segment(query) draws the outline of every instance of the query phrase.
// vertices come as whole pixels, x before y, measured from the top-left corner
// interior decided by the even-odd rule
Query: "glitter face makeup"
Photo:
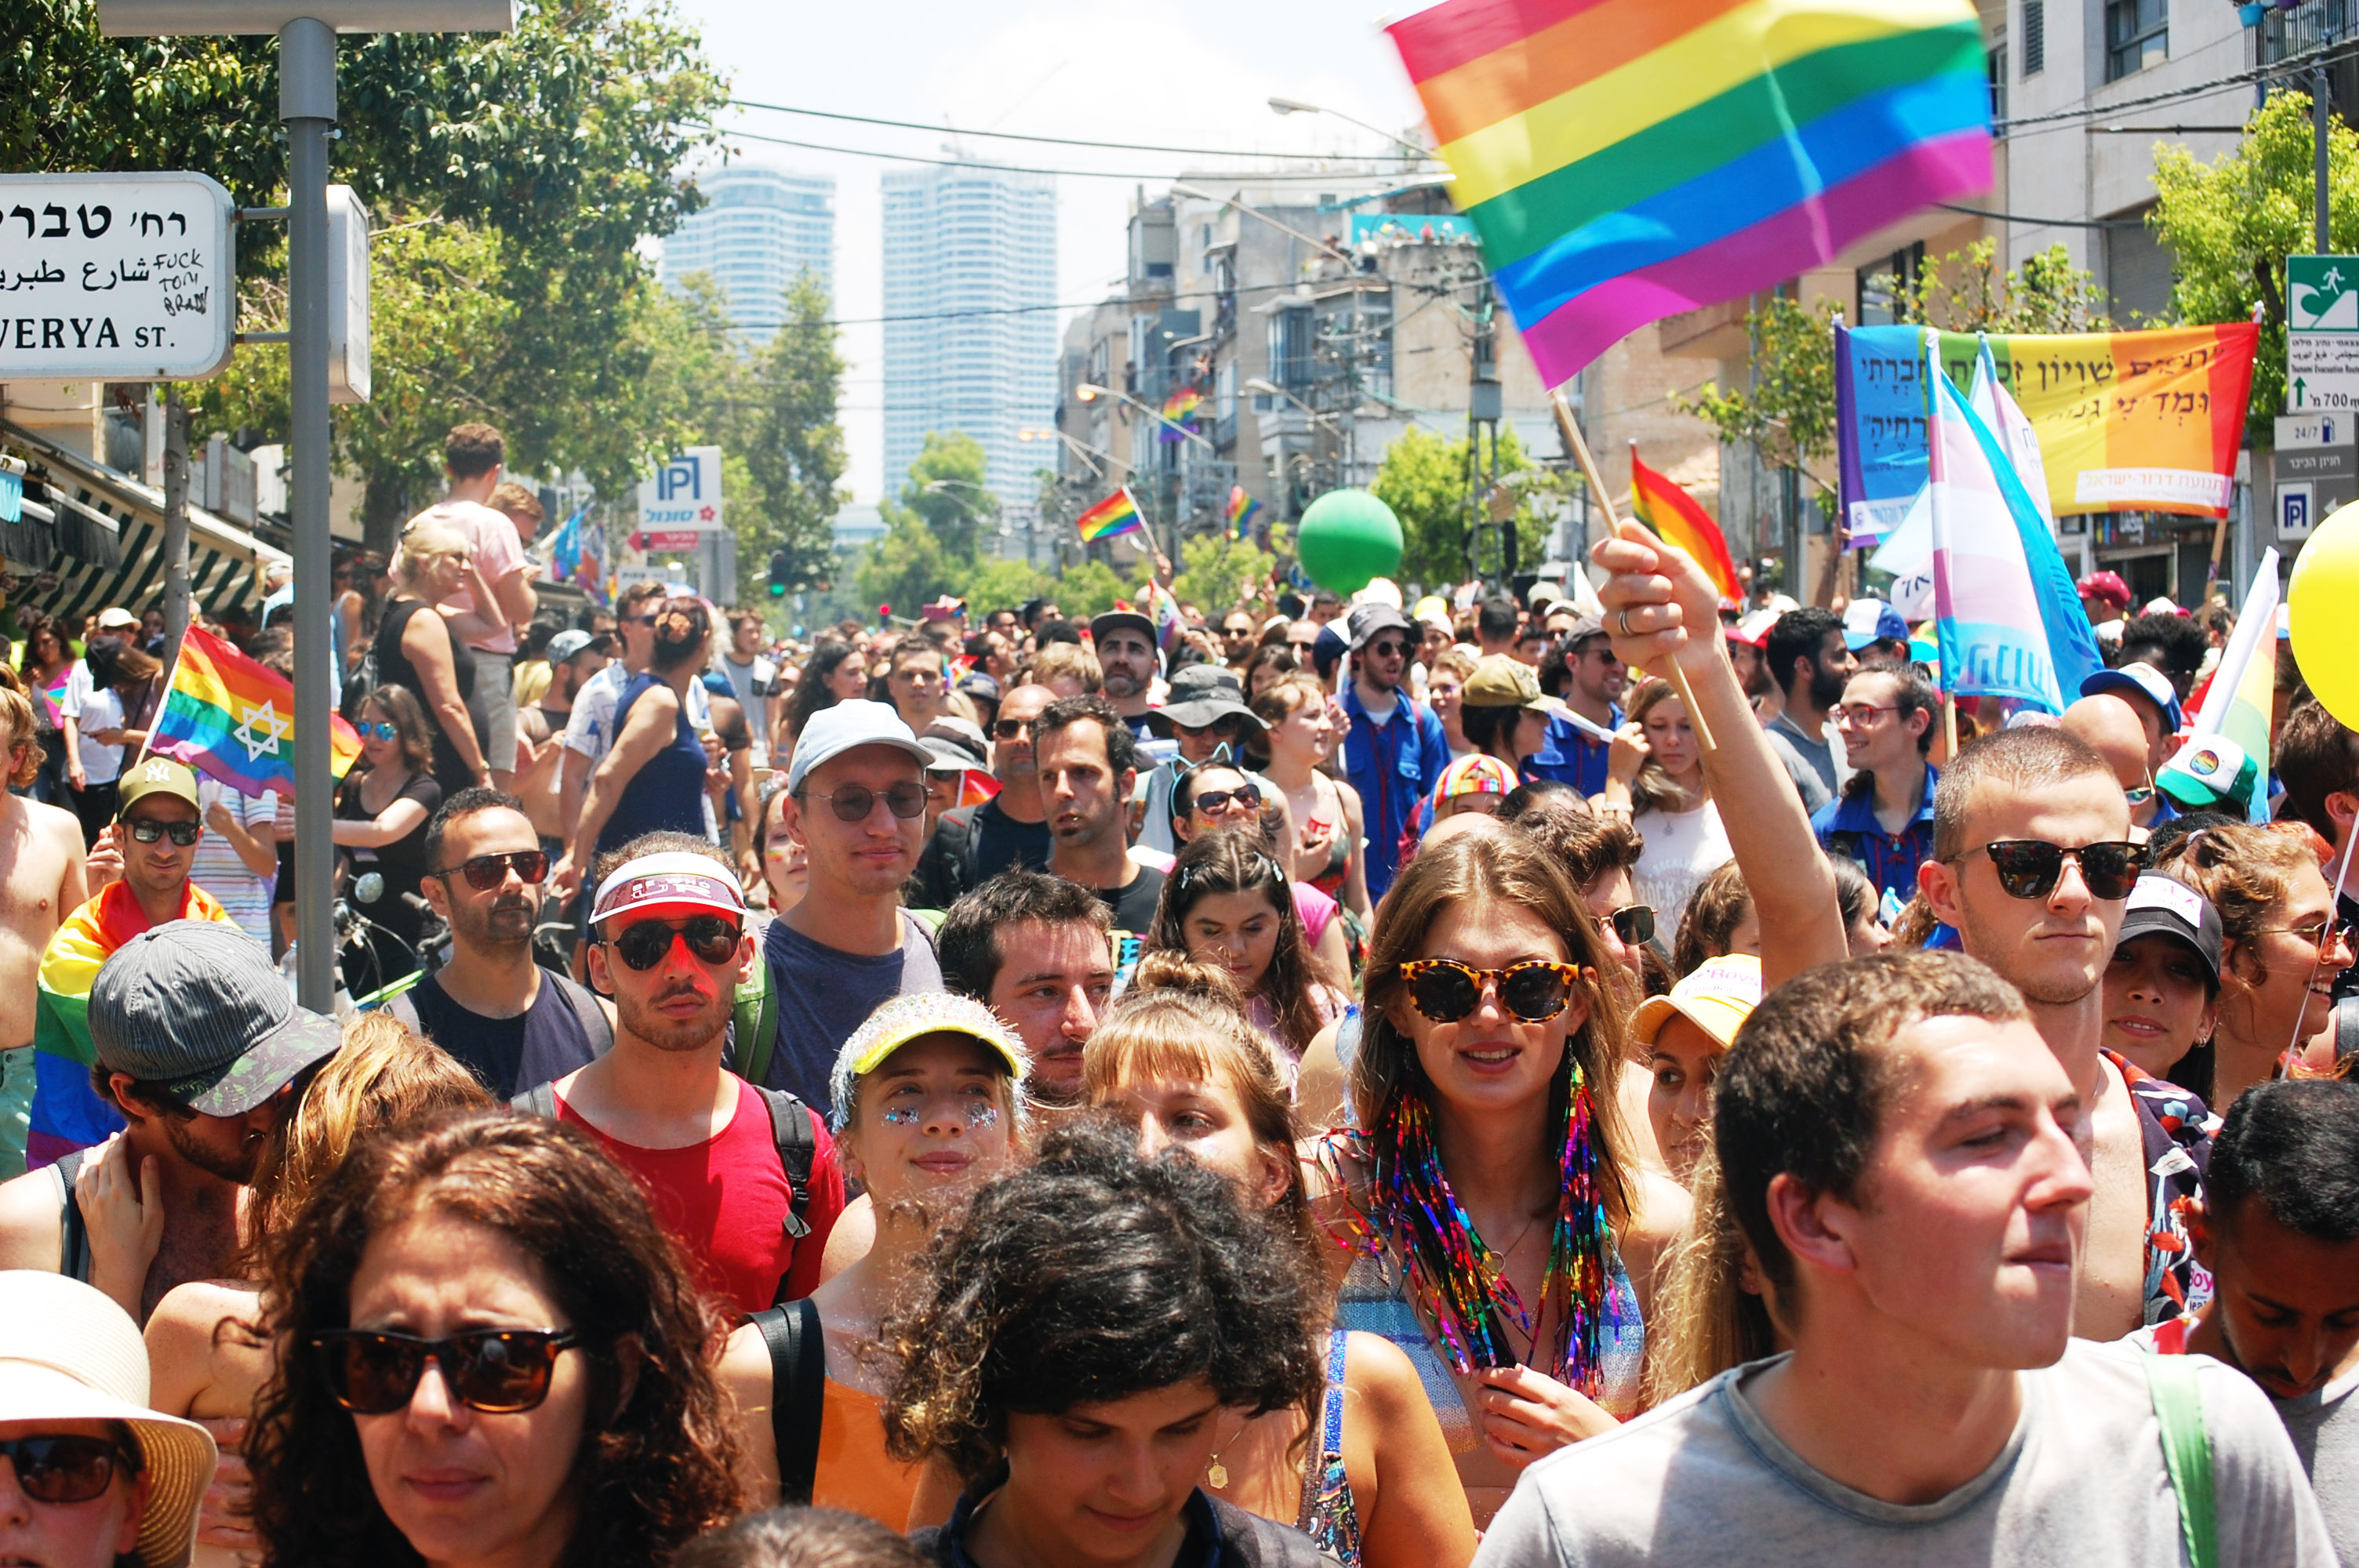
[[[920,1119],[920,1110],[916,1105],[896,1105],[886,1107],[881,1113],[881,1119],[887,1124],[900,1126],[916,1124]]]
[[[976,1099],[968,1102],[965,1108],[965,1119],[970,1128],[979,1130],[996,1125],[1000,1119],[1000,1113],[996,1107],[985,1100]]]

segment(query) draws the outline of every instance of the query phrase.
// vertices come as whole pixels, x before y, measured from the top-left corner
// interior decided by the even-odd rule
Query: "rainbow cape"
[[[1989,92],[1979,19],[1969,0],[1446,0],[1388,27],[1454,178],[1452,200],[1475,226],[1497,283],[1545,383],[1559,384],[1636,328],[1671,314],[1752,294],[1831,260],[1848,244],[1925,205],[1991,187]]]
[[[151,925],[128,885],[119,881],[110,884],[67,917],[51,939],[37,970],[37,1011],[34,1041],[35,1082],[27,1149],[27,1169],[45,1167],[71,1152],[97,1144],[125,1126],[124,1119],[94,1091],[90,1077],[95,1054],[88,1025],[87,997],[99,970],[114,951]],[[187,884],[179,918],[227,921],[231,918],[215,900],[192,883]]]
[[[1261,503],[1247,494],[1242,486],[1233,486],[1226,508],[1226,517],[1232,537],[1242,540],[1250,536],[1254,519],[1262,509]]]
[[[1143,518],[1128,489],[1125,487],[1081,514],[1077,521],[1081,537],[1086,542],[1096,542],[1143,530]]]
[[[1741,600],[1743,594],[1721,529],[1684,489],[1640,461],[1633,444],[1631,455],[1632,468],[1631,509],[1635,515],[1663,539],[1687,552],[1714,582],[1723,600]]]
[[[223,640],[190,626],[185,636],[168,697],[160,712],[148,749],[183,762],[252,798],[274,788],[283,793],[295,789],[292,683],[250,658]],[[332,714],[332,773],[341,779],[360,753],[360,738],[347,721]]]

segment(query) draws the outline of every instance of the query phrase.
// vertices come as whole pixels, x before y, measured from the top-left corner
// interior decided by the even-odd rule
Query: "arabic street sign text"
[[[0,380],[191,380],[216,373],[230,358],[234,329],[235,297],[230,196],[218,183],[200,173],[0,175]]]

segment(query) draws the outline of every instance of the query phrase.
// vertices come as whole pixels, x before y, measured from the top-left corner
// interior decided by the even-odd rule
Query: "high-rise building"
[[[783,319],[784,297],[801,273],[810,271],[832,295],[835,183],[833,178],[747,165],[734,165],[697,177],[707,205],[685,220],[666,241],[659,277],[669,287],[692,272],[711,274],[727,297],[731,319],[754,342],[766,341]]]
[[[961,431],[981,442],[988,456],[988,482],[1005,506],[1015,509],[1033,503],[1036,470],[1054,466],[1038,447],[1019,442],[1018,429],[1051,424],[1057,394],[1056,197],[1051,178],[964,162],[882,177],[884,349],[884,478],[886,493],[897,493],[929,431]]]

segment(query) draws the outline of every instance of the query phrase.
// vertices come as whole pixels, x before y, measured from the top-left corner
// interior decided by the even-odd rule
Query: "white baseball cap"
[[[786,784],[789,795],[798,792],[809,773],[838,756],[862,746],[878,744],[891,746],[913,759],[922,768],[934,762],[934,753],[921,743],[892,706],[864,698],[842,701],[818,713],[807,724],[797,741]]]

